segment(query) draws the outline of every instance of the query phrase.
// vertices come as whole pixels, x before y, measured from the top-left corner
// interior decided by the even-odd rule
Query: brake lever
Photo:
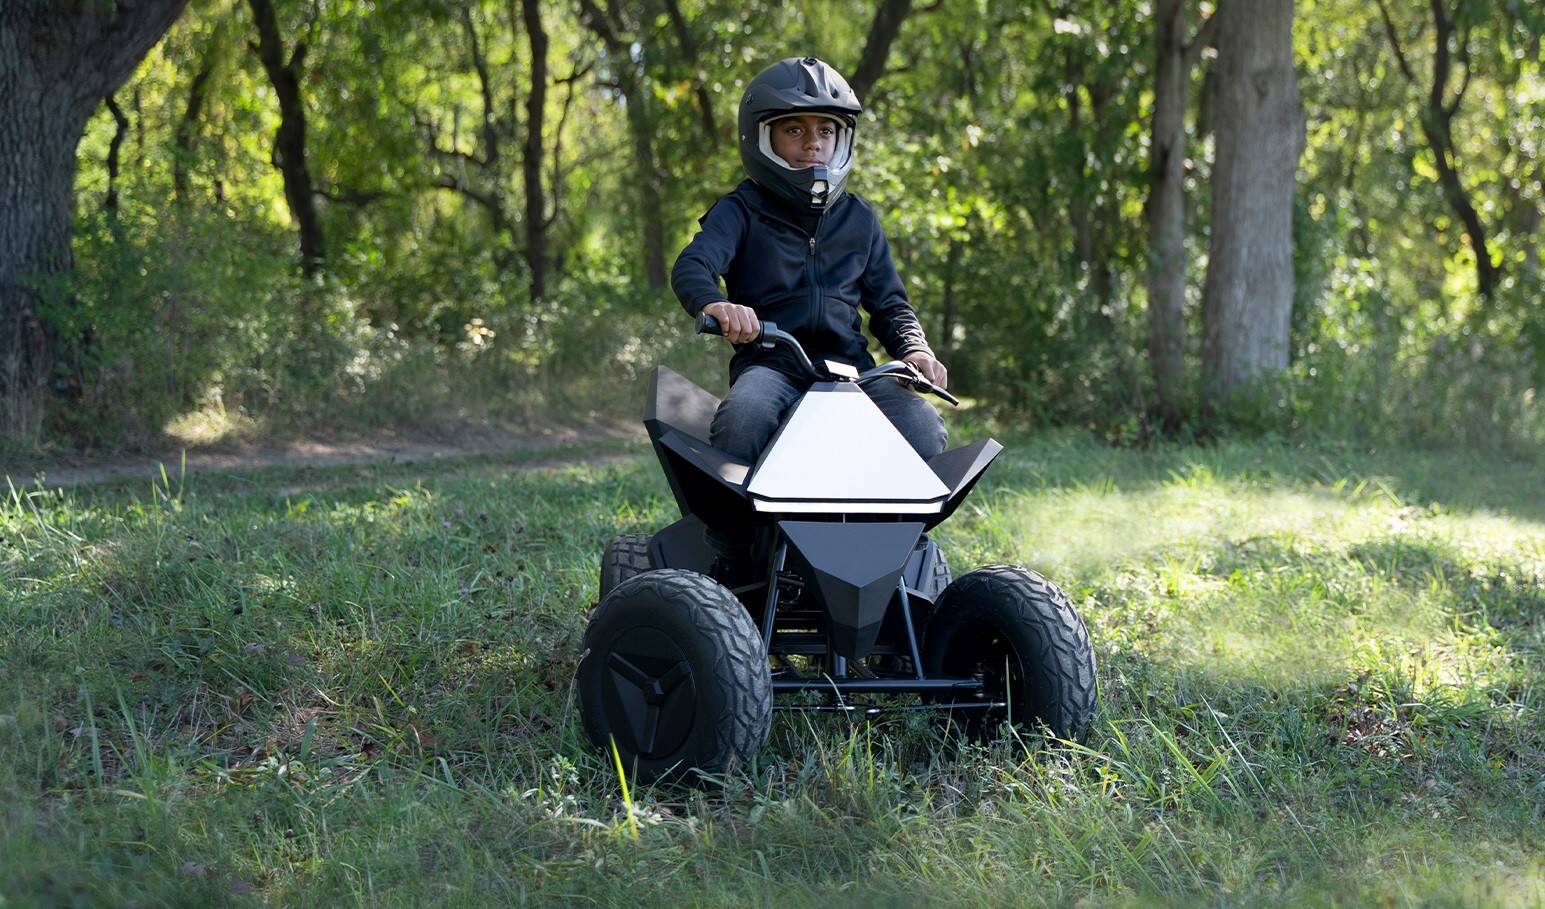
[[[926,379],[914,365],[906,361],[901,361],[911,373],[912,377],[906,380],[915,387],[925,392],[934,394],[945,400],[953,406],[959,406],[959,399]]]

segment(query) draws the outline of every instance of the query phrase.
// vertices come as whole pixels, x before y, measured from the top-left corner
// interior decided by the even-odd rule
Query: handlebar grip
[[[701,312],[697,318],[696,325],[696,332],[699,334],[717,335],[722,336],[722,328],[716,317],[709,313],[705,312]]]

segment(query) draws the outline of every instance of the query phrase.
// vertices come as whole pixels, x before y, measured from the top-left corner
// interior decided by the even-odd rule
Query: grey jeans
[[[809,387],[810,382],[798,380],[765,366],[751,366],[740,375],[718,407],[711,425],[710,444],[747,464],[754,464],[789,409]],[[947,431],[937,410],[914,391],[894,380],[884,379],[867,384],[863,389],[925,461],[942,452],[947,444]]]

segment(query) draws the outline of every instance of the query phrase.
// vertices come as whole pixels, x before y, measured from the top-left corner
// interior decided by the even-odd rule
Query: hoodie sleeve
[[[746,227],[746,215],[741,205],[727,199],[720,199],[699,221],[701,228],[676,259],[671,276],[671,286],[687,312],[695,318],[710,303],[728,299],[720,287],[720,277],[726,273],[733,261]]]
[[[875,217],[873,224],[869,257],[862,280],[862,305],[870,314],[869,329],[892,357],[899,360],[916,351],[923,351],[932,354],[919,321],[908,299],[902,282],[894,266],[884,231]]]

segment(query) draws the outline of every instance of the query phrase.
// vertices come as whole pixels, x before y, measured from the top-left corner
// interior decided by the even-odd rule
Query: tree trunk
[[[1183,168],[1186,147],[1185,122],[1189,68],[1186,59],[1184,0],[1157,0],[1155,90],[1150,151],[1150,185],[1146,208],[1149,232],[1147,283],[1149,319],[1148,355],[1156,385],[1159,417],[1166,430],[1178,428],[1183,414],[1186,273]]]
[[[545,295],[548,223],[542,180],[542,169],[544,150],[543,138],[548,77],[547,72],[548,37],[541,19],[540,0],[522,0],[522,14],[530,45],[530,90],[526,103],[526,120],[522,166],[525,195],[525,256],[528,268],[532,301],[540,301]]]
[[[72,266],[70,243],[77,144],[97,103],[117,90],[181,11],[187,0],[122,0],[118,4],[56,3],[45,0],[8,0],[0,9],[0,436],[24,440],[34,438],[42,419],[42,397],[58,351],[39,313],[39,288],[66,274]]]
[[[871,91],[885,71],[885,66],[891,47],[911,9],[912,0],[883,0],[878,6],[859,61],[849,85],[862,103],[869,104]]]
[[[1217,75],[1214,100],[1216,139],[1212,186],[1212,233],[1203,304],[1204,332],[1203,344],[1204,392],[1210,405],[1223,403],[1260,377],[1285,370],[1289,361],[1291,312],[1294,292],[1292,222],[1297,163],[1305,142],[1305,121],[1294,68],[1292,45],[1293,0],[1236,0],[1219,8]]]
[[[325,260],[324,237],[306,156],[306,127],[304,105],[300,95],[299,84],[307,48],[305,42],[298,40],[285,63],[282,40],[271,0],[248,0],[260,40],[253,46],[276,93],[280,110],[280,123],[275,135],[273,159],[282,174],[287,204],[298,225],[302,273],[309,278],[320,272]]]

